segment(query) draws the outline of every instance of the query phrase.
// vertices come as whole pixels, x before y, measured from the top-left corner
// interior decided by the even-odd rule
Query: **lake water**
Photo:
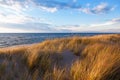
[[[47,39],[61,38],[65,37],[78,36],[90,36],[102,34],[106,34],[104,33],[0,33],[0,48],[5,47],[13,46],[18,45],[27,44],[38,43]]]

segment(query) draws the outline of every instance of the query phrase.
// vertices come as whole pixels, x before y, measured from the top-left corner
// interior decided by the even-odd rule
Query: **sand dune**
[[[100,35],[89,37],[80,37],[76,36],[76,37],[63,38],[51,40],[47,40],[41,43],[37,44],[29,45],[17,46],[6,48],[1,48],[0,51],[0,80],[119,80],[120,78],[120,34],[112,34],[108,35]]]

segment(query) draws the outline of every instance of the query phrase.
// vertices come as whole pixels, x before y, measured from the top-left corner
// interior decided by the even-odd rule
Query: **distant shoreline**
[[[54,40],[52,39],[48,39],[44,40],[40,42],[33,43],[29,44],[21,44],[9,46],[4,47],[0,47],[0,49],[4,49],[9,48],[7,49],[11,48],[15,48],[18,47],[16,48],[21,47],[28,47],[34,45],[36,45],[47,40]],[[113,34],[101,34],[97,35],[87,36],[79,36],[82,37],[92,37],[105,35],[115,35]],[[59,39],[66,38],[72,38],[70,37],[62,37]],[[55,38],[53,39],[57,39],[59,38]],[[117,33],[115,33],[116,34],[117,36]],[[73,35],[72,37],[74,37]],[[28,34],[29,34],[29,33],[28,32]],[[47,33],[46,32],[46,34],[47,34]],[[118,35],[119,35],[120,34],[118,34]]]
[[[1,34],[120,34],[120,32],[60,32],[56,33],[58,32],[54,33],[50,32],[52,33],[0,33]]]

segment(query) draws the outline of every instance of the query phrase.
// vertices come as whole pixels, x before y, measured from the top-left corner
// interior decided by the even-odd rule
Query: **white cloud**
[[[15,15],[9,14],[11,15],[6,15],[0,14],[0,23],[10,23],[19,24],[33,20],[32,19],[32,18],[27,17],[22,15]]]
[[[56,26],[56,30],[61,31],[65,30],[63,31],[75,32],[120,32],[120,18],[114,18],[114,19],[104,22],[105,23],[96,24],[82,25],[65,25],[57,27]]]
[[[27,5],[26,7],[27,1],[23,3],[18,1],[12,0],[2,0],[4,1],[0,1],[0,7],[8,10],[12,10],[18,12],[22,12],[27,9]]]
[[[27,16],[19,14],[15,15],[16,14],[11,14],[7,15],[3,13],[0,13],[0,23],[4,23],[8,24],[12,23],[10,24],[18,24],[31,23],[41,23],[45,22],[45,20],[39,17],[36,18],[36,17]],[[46,23],[47,23],[47,22],[46,21]]]
[[[10,0],[5,0],[5,3],[4,1],[0,1],[0,33],[9,32],[7,33],[11,32],[9,33],[15,32],[19,32],[17,33],[22,32],[42,32],[51,30],[53,29],[49,28],[51,22],[50,21],[46,21],[46,20],[39,17],[40,16],[35,17],[28,15],[30,14],[26,14],[25,15],[24,10],[27,10],[27,6],[24,5],[28,3],[23,3],[18,1]]]
[[[41,9],[42,10],[48,11],[49,12],[53,12],[51,13],[58,11],[60,9],[71,9],[80,10],[82,12],[89,14],[101,14],[106,13],[115,9],[115,5],[114,7],[110,7],[107,3],[101,3],[98,5],[92,8],[90,8],[90,4],[88,3],[86,4],[86,8],[83,7],[83,9],[80,4],[78,4],[80,5],[76,4],[77,0],[73,0],[73,2],[70,6],[69,2],[64,2],[58,1],[52,0],[54,1],[46,1],[42,0],[44,1],[39,1],[37,2],[33,0],[27,0],[23,1],[15,0],[1,0],[0,3],[0,7],[10,10],[14,10],[15,11],[21,13],[31,8],[29,7],[31,6],[36,7]]]
[[[119,23],[120,23],[120,18],[115,18],[111,20],[104,23],[98,24],[92,24],[89,26],[94,27],[99,27],[112,25]]]
[[[18,29],[8,28],[4,27],[0,27],[0,33],[14,33],[12,32],[16,33],[29,32],[30,32],[32,31]]]
[[[91,12],[90,8],[82,8],[79,10],[87,14],[91,14]]]
[[[119,28],[120,24],[120,18],[116,18],[112,19],[103,23],[98,24],[94,24],[84,25],[86,24],[82,25],[71,25],[55,26],[53,27],[52,25],[41,23],[35,23],[19,24],[20,25],[16,24],[17,25],[12,24],[8,24],[4,25],[0,24],[0,30],[1,30],[0,32],[120,32],[120,26]]]
[[[76,31],[76,32],[81,30],[82,28],[82,26],[78,25],[64,25],[56,27],[57,30],[62,30],[60,31],[64,30],[73,32]]]
[[[79,5],[75,3],[77,0],[73,0],[73,4],[69,5],[69,2],[65,2],[53,0],[49,1],[49,0],[48,1],[44,0],[37,0],[39,1],[35,0],[1,0],[0,3],[0,7],[12,10],[19,12],[21,12],[29,9],[31,6],[41,8],[39,9],[44,10],[50,12],[54,12],[58,10],[59,9],[77,9],[81,8],[81,5]]]
[[[106,22],[105,23],[93,24],[83,26],[81,25],[74,25],[58,26],[54,27],[47,21],[38,17],[37,18],[35,17],[30,16],[24,13],[24,11],[29,10],[30,6],[30,5],[36,8],[39,8],[46,11],[51,12],[55,12],[59,9],[64,9],[68,8],[73,9],[80,9],[80,11],[81,11],[88,14],[101,14],[114,10],[115,7],[108,7],[110,6],[106,3],[102,3],[92,8],[89,7],[92,5],[88,4],[87,5],[86,4],[87,8],[81,8],[79,4],[79,6],[75,5],[74,4],[69,6],[70,5],[64,4],[64,5],[61,3],[56,3],[58,4],[53,3],[54,7],[47,7],[49,6],[53,6],[43,1],[44,4],[46,3],[47,5],[37,5],[31,0],[26,0],[23,2],[22,2],[15,0],[0,0],[0,32],[31,32],[43,32],[52,31],[56,32],[63,31],[75,32],[86,31],[93,31],[105,29],[110,30],[109,26],[114,25],[118,23],[120,23],[120,18],[116,18]],[[75,2],[78,0],[72,0]],[[116,30],[115,28],[114,30]]]
[[[111,7],[106,3],[100,3],[100,4],[92,8],[88,7],[91,5],[89,4],[87,4],[87,8],[80,8],[79,10],[87,14],[100,14],[109,13],[107,12],[111,11],[115,9],[115,7]]]
[[[41,8],[41,9],[49,12],[53,12],[52,13],[57,11],[57,8],[56,7],[52,8],[41,6],[38,7]]]
[[[38,32],[49,31],[50,30],[51,31],[53,29],[49,28],[51,25],[52,24],[47,23],[45,20],[38,17],[39,18],[27,16],[21,15],[8,15],[0,14],[0,32]]]

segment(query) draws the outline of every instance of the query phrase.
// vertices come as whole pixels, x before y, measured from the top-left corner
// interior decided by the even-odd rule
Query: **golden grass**
[[[89,37],[73,37],[50,40],[47,40],[41,43],[28,46],[23,46],[7,48],[1,48],[0,51],[0,80],[120,80],[120,34],[113,34],[109,35],[101,35]],[[66,50],[70,51],[75,55],[79,57],[81,59],[76,60],[71,66],[67,67],[62,67],[61,65],[62,55],[63,51],[67,51]]]
[[[108,46],[102,45],[98,45],[98,43],[96,49],[94,45],[90,47],[85,50],[86,55],[85,58],[82,59],[84,60],[76,61],[71,68],[71,73],[73,77],[73,80],[80,80],[78,79],[83,80],[119,80],[120,78],[120,48],[115,46],[110,45]],[[86,52],[87,49],[87,54]]]

